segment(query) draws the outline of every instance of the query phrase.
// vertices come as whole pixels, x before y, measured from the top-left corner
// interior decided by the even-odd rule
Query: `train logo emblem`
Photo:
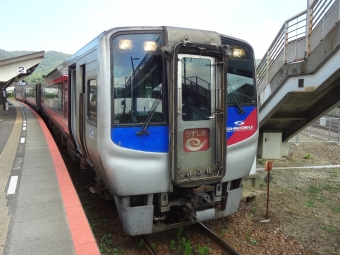
[[[234,125],[240,126],[244,124],[244,122],[242,121],[237,121],[233,123],[236,124]]]
[[[208,128],[198,128],[196,129],[186,129],[183,134],[183,150],[186,152],[192,152],[205,151],[209,149],[210,148],[209,137],[209,133],[210,133]]]

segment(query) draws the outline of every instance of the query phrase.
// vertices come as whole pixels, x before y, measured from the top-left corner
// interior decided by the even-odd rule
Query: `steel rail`
[[[202,235],[209,238],[222,252],[221,254],[228,255],[241,255],[225,241],[219,237],[203,224],[201,223],[197,223],[196,226]]]
[[[142,238],[144,242],[144,245],[146,249],[149,253],[153,255],[157,255],[156,251],[153,249],[151,245],[147,239],[145,235],[142,235]]]

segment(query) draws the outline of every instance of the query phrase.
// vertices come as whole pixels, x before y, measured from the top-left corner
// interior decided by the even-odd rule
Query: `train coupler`
[[[213,208],[209,208],[201,210],[196,210],[193,208],[191,203],[187,203],[184,208],[184,211],[186,211],[188,219],[193,223],[201,222],[209,220],[215,219],[216,215],[215,209]]]

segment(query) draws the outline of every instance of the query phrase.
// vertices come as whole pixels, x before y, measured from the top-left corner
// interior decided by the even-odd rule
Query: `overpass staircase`
[[[289,154],[288,140],[323,115],[340,104],[340,53],[339,49],[340,43],[340,7],[339,0],[316,0],[311,2],[306,10],[287,20],[283,25],[257,68],[257,93],[259,105],[259,124],[260,134],[258,154],[261,158],[270,158],[275,159]]]

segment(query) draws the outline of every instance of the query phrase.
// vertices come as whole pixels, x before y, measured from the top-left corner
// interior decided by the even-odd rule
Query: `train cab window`
[[[161,40],[160,34],[128,34],[126,35],[120,35],[114,38],[112,42],[113,76],[113,106],[114,118],[113,125],[123,125],[130,124],[139,125],[143,123],[150,117],[150,124],[165,122],[163,95],[163,64],[162,55],[160,50]]]
[[[212,74],[211,68],[212,64],[210,59],[202,57],[203,58],[183,57],[181,61],[182,87],[182,110],[184,114],[182,117],[183,121],[209,120],[209,116],[211,116],[211,92]]]
[[[254,68],[253,53],[252,49],[248,46],[232,39],[222,38],[222,44],[232,46],[232,57],[228,61],[227,76],[228,88],[227,101],[229,105],[233,105],[238,103],[241,105],[253,104],[256,103],[255,86],[255,79]]]
[[[97,83],[96,79],[91,79],[87,81],[88,97],[88,119],[90,122],[97,123]]]
[[[227,79],[228,83],[228,104],[235,104],[237,99],[239,103],[242,104],[254,103],[255,101],[254,87],[253,78],[250,74],[252,73],[251,71],[247,72],[241,69],[237,68],[232,68],[232,64],[230,69],[229,67],[228,69]]]

